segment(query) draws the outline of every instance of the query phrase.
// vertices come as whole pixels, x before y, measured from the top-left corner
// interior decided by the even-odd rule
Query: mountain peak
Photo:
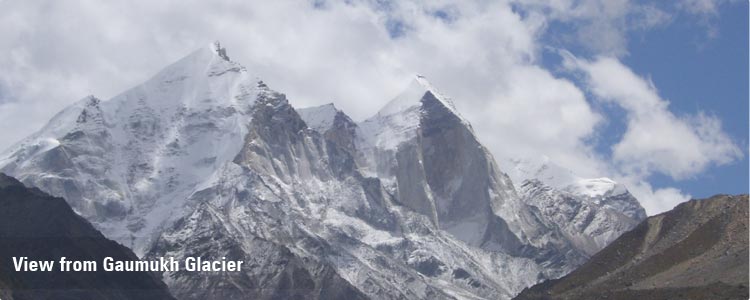
[[[318,106],[296,109],[300,116],[310,128],[322,133],[329,129],[333,125],[336,115],[340,112],[333,103],[330,103]]]
[[[504,161],[505,169],[507,173],[515,183],[519,184],[528,179],[537,179],[547,185],[557,188],[562,188],[577,182],[582,179],[570,170],[558,165],[545,155],[535,157],[527,157],[507,159]]]
[[[613,195],[620,195],[628,192],[624,185],[620,184],[609,178],[603,177],[602,178],[580,179],[570,186],[569,185],[568,190],[574,193],[590,197],[592,198],[604,196],[608,194]]]
[[[425,76],[418,74],[416,74],[413,79],[413,82],[416,82],[427,90],[430,91],[434,91],[435,89]]]
[[[216,53],[219,57],[227,61],[231,61],[229,57],[228,57],[226,53],[226,49],[222,47],[219,41],[215,41],[210,45],[210,49]]]
[[[198,48],[189,54],[164,68],[152,78],[158,82],[175,83],[181,82],[188,78],[203,78],[204,74],[210,77],[219,77],[226,74],[246,73],[247,70],[240,64],[230,59],[227,54],[226,48],[223,47],[220,42],[216,41],[203,47]]]
[[[505,164],[505,169],[507,173],[516,184],[520,184],[525,181],[535,179],[548,186],[591,198],[621,195],[629,192],[625,186],[608,177],[592,178],[582,177],[570,170],[557,164],[544,155],[534,158],[530,157],[506,159]]]
[[[359,123],[361,138],[365,144],[370,144],[387,149],[395,149],[400,143],[413,137],[416,133],[416,129],[422,126],[424,122],[434,125],[440,123],[444,125],[447,120],[451,119],[458,122],[450,124],[460,124],[472,131],[470,123],[459,114],[449,98],[438,92],[425,76],[415,75],[405,89],[397,96],[380,109],[377,114]],[[428,121],[442,119],[442,121],[436,122]]]
[[[415,107],[421,107],[424,99],[428,95],[432,95],[440,103],[457,116],[460,116],[455,107],[450,99],[442,94],[429,82],[425,76],[416,74],[408,86],[397,96],[383,107],[377,114],[381,116],[387,116],[406,111]]]

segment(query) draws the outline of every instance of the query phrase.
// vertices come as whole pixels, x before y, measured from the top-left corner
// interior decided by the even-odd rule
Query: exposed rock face
[[[363,169],[373,173],[384,181],[388,190],[397,196],[399,203],[429,217],[434,225],[452,234],[468,244],[486,249],[505,251],[516,255],[521,253],[523,246],[531,243],[530,239],[538,232],[540,225],[530,213],[529,207],[521,201],[508,177],[499,170],[490,154],[477,140],[469,124],[455,110],[450,100],[436,92],[423,78],[418,77],[407,90],[387,105],[375,116],[361,123],[359,146],[363,153],[360,163]]]
[[[363,177],[355,167],[351,145],[324,136],[346,136],[347,117],[335,122],[322,134],[308,128],[282,94],[265,89],[249,112],[253,115],[242,150],[234,159],[219,170],[215,179],[202,190],[192,195],[186,202],[197,204],[197,208],[188,216],[175,222],[173,227],[165,230],[147,256],[227,256],[245,260],[250,267],[242,274],[216,274],[207,281],[190,274],[165,274],[167,282],[177,297],[192,299],[215,295],[210,292],[221,286],[221,296],[241,298],[250,294],[265,299],[294,290],[297,296],[312,299],[351,299],[359,297],[384,298],[425,298],[451,299],[455,297],[443,290],[449,288],[454,293],[477,294],[487,297],[508,297],[512,292],[507,290],[506,282],[519,286],[540,272],[531,260],[486,252],[477,252],[462,248],[452,236],[436,230],[426,217],[394,205],[392,196],[384,190],[377,179]],[[498,282],[493,277],[504,271],[523,274],[519,281]],[[453,278],[451,271],[462,267],[472,271],[467,278]],[[476,260],[491,260],[494,269],[485,271]],[[440,281],[454,282],[455,286],[443,287]]]
[[[630,230],[645,218],[645,214],[635,198],[626,191],[619,193],[612,189],[605,194],[592,197],[568,190],[560,190],[547,185],[538,180],[525,180],[519,188],[519,192],[528,204],[532,206],[539,219],[549,231],[541,239],[554,244],[557,251],[544,253],[551,256],[544,262],[553,265],[558,264],[579,265],[622,234]],[[569,251],[558,251],[560,249],[568,249]],[[633,207],[640,209],[634,212]]]
[[[273,90],[230,59],[218,45],[209,45],[168,67],[148,81],[107,101],[86,99],[59,113],[47,127],[0,155],[0,168],[51,194],[66,197],[73,207],[108,236],[133,248],[142,257],[174,256],[177,260],[189,256],[245,260],[242,273],[164,273],[164,279],[173,294],[182,299],[229,299],[295,297],[309,299],[438,299],[479,298],[508,299],[528,285],[569,272],[581,262],[567,257],[585,257],[604,245],[581,243],[555,217],[555,212],[538,208],[560,199],[553,197],[538,203],[518,191],[475,136],[468,122],[459,115],[451,103],[419,76],[407,90],[370,119],[357,123],[331,105],[295,111],[284,95]],[[586,231],[610,238],[631,225],[624,223],[583,222]],[[605,205],[589,205],[594,216]],[[611,205],[613,211],[629,206]]]
[[[537,239],[551,244],[554,251],[548,251],[535,255],[543,265],[563,271],[552,276],[559,277],[570,271],[558,266],[580,265],[591,256],[646,218],[646,212],[624,186],[608,178],[582,178],[571,171],[555,164],[545,157],[533,159],[515,159],[503,162],[511,178],[517,183],[518,193],[525,203],[531,206],[540,221],[548,230]]]
[[[573,272],[557,280],[551,280],[525,290],[515,299],[734,299],[748,299],[748,195],[734,196],[719,195],[705,200],[693,200],[679,205],[671,211],[648,218],[631,231],[624,234],[594,256],[585,264]]]
[[[5,299],[173,299],[169,293],[165,284],[155,275],[147,272],[105,272],[100,264],[105,257],[111,257],[117,260],[138,260],[134,253],[127,248],[105,237],[88,222],[76,214],[63,199],[50,196],[34,188],[29,188],[12,178],[0,173],[0,259],[0,298]],[[54,260],[56,265],[61,257],[65,257],[69,260],[94,260],[99,265],[96,272],[61,272],[58,265],[52,271],[16,272],[14,268],[13,257],[27,257],[32,260]]]

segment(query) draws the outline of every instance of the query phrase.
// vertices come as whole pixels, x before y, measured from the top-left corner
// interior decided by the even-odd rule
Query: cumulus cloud
[[[614,103],[625,109],[627,116],[627,128],[621,140],[612,147],[612,155],[614,160],[625,173],[645,177],[655,172],[667,174],[676,179],[683,179],[703,171],[709,166],[726,164],[742,157],[742,152],[723,130],[719,119],[701,112],[695,115],[677,116],[668,109],[669,101],[661,98],[653,83],[639,76],[615,58],[603,57],[590,61],[568,57],[568,65],[584,72],[587,86],[598,99]]]
[[[719,119],[699,110],[698,114],[678,116],[669,111],[669,101],[660,97],[656,88],[652,82],[636,74],[616,58],[602,57],[592,60],[579,59],[567,52],[565,63],[569,69],[582,72],[585,84],[597,100],[616,104],[626,112],[626,127],[625,132],[618,142],[612,146],[613,167],[622,180],[628,182],[633,192],[650,213],[660,212],[690,198],[675,188],[654,189],[645,181],[654,173],[666,174],[677,180],[688,178],[704,171],[712,165],[723,165],[739,159],[743,156],[743,152],[723,130]]]
[[[655,188],[650,184],[642,179],[629,177],[621,177],[617,180],[626,185],[630,193],[636,197],[649,215],[653,215],[670,210],[678,204],[690,200],[691,196],[673,187],[659,188]]]

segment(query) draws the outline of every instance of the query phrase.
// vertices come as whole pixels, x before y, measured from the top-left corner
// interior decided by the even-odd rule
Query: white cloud
[[[586,84],[598,99],[615,103],[624,109],[627,115],[627,128],[621,140],[612,147],[613,159],[624,173],[646,177],[655,172],[666,174],[676,179],[684,179],[703,171],[709,166],[726,164],[742,157],[742,152],[722,129],[720,120],[701,112],[696,115],[676,116],[668,108],[670,102],[661,98],[652,82],[645,80],[614,58],[602,57],[592,61],[577,59],[568,57],[568,65],[584,71]]]
[[[568,53],[565,60],[566,66],[572,70],[582,71],[586,86],[598,100],[613,103],[625,110],[627,119],[625,132],[618,142],[612,146],[613,167],[622,181],[629,182],[629,186],[650,214],[657,213],[672,208],[675,204],[687,200],[689,196],[674,188],[653,189],[646,181],[653,173],[666,174],[677,180],[688,178],[704,171],[711,166],[726,164],[742,158],[743,154],[739,148],[722,129],[720,120],[701,111],[694,115],[677,116],[669,110],[669,101],[662,99],[653,83],[639,76],[615,58],[601,57],[591,61],[577,58]]]
[[[626,185],[630,193],[636,197],[649,215],[653,215],[670,210],[676,206],[676,205],[691,199],[690,195],[684,193],[678,189],[669,187],[665,188],[654,189],[649,183],[642,180],[643,179],[625,178],[618,178],[619,181]]]

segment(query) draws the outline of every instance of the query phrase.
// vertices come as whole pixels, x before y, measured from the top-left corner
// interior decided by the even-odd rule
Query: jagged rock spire
[[[214,51],[223,59],[227,61],[231,61],[229,57],[228,57],[226,53],[226,49],[222,47],[221,46],[220,42],[218,40],[213,43]]]

